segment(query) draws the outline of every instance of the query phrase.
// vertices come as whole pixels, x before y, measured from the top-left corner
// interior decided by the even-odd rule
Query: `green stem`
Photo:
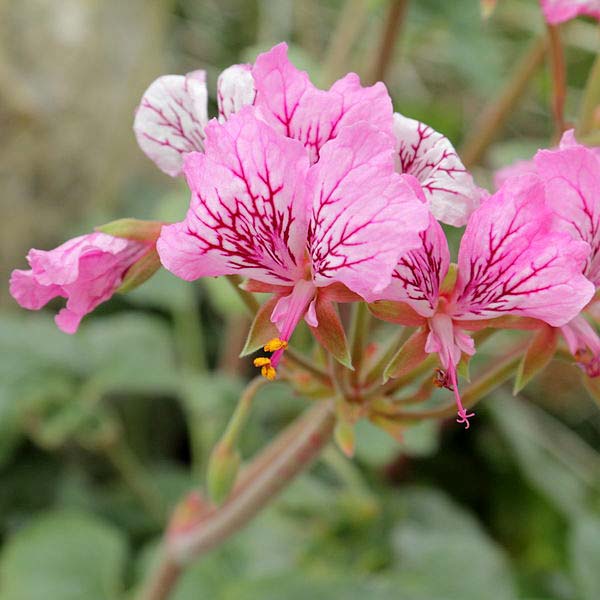
[[[253,317],[258,312],[260,305],[255,296],[251,293],[244,290],[239,287],[243,281],[242,277],[238,275],[227,275],[226,278],[240,298]]]
[[[363,364],[365,347],[368,339],[368,332],[370,316],[367,306],[364,302],[358,302],[353,304],[353,310],[350,331],[350,341],[351,363],[354,369],[353,371],[348,370],[348,378],[351,386],[355,388],[359,385]]]
[[[117,438],[114,442],[103,447],[102,450],[126,484],[151,516],[161,523],[165,520],[167,508],[152,477],[140,462],[137,457],[121,438]]]
[[[600,114],[597,113],[600,106],[600,54],[598,54],[595,60],[587,80],[579,115],[579,120],[577,128],[578,137],[588,135],[597,127],[600,122]]]
[[[183,365],[195,372],[206,372],[208,367],[204,342],[204,335],[202,323],[195,303],[190,299],[189,306],[173,311],[173,318],[177,344]]]
[[[198,557],[219,545],[240,529],[263,508],[273,500],[275,496],[303,470],[308,467],[330,440],[335,422],[332,403],[327,400],[316,404],[285,430],[257,456],[242,474],[232,494],[222,505],[205,515],[194,525],[181,534],[168,538],[158,567],[151,575],[139,596],[140,600],[165,600],[173,590],[183,569]]]
[[[512,114],[516,105],[528,87],[533,77],[543,62],[546,53],[547,41],[546,36],[542,36],[533,42],[521,59],[517,62],[512,75],[498,95],[493,96],[497,99],[483,110],[473,129],[467,137],[461,150],[461,155],[466,166],[470,167],[480,161],[487,149],[503,126],[505,122]]]
[[[401,327],[397,335],[392,336],[386,347],[376,362],[366,375],[364,383],[365,387],[377,386],[378,387],[381,383],[385,369],[397,352],[399,348],[403,345],[410,336],[413,330],[411,328]]]
[[[461,394],[461,399],[465,409],[471,408],[481,399],[492,391],[500,386],[516,374],[521,358],[526,346],[520,344],[517,348],[497,364],[483,374],[476,380],[466,387]],[[391,414],[398,419],[419,421],[425,419],[450,417],[455,414],[457,405],[453,402],[444,406],[430,410],[412,411],[394,410]]]

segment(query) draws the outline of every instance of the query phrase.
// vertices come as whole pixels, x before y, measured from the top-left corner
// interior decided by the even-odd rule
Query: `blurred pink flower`
[[[120,285],[127,270],[153,248],[154,244],[114,237],[103,233],[96,232],[71,239],[55,249],[48,251],[33,249],[29,251],[27,259],[32,269],[27,270],[13,270],[10,281],[10,293],[22,307],[32,310],[40,309],[55,297],[67,298],[66,307],[60,310],[55,319],[57,326],[66,333],[75,333],[83,317],[112,296]]]
[[[589,16],[600,20],[600,0],[540,0],[541,5],[547,22],[554,25],[567,21],[581,15]]]
[[[205,153],[192,153],[186,159],[184,169],[192,194],[190,208],[184,221],[163,228],[157,246],[163,265],[185,281],[208,276],[238,274],[261,283],[264,291],[272,291],[279,299],[270,317],[280,333],[281,349],[277,349],[266,368],[275,366],[297,323],[304,317],[311,326],[318,326],[316,299],[320,290],[339,283],[369,301],[389,285],[394,267],[403,253],[420,245],[419,233],[427,227],[427,210],[414,191],[408,177],[394,173],[393,143],[389,136],[364,121],[342,128],[336,137],[319,147],[319,161],[312,165],[302,143],[284,136],[255,115],[255,109],[247,106],[222,125],[212,121],[206,128]]]
[[[466,331],[488,326],[487,320],[509,315],[539,319],[553,326],[562,326],[574,318],[593,296],[594,286],[581,274],[589,252],[589,244],[554,229],[554,216],[546,201],[544,186],[535,175],[524,175],[508,180],[500,190],[486,200],[469,218],[459,249],[457,281],[452,290],[441,293],[441,286],[449,270],[450,254],[444,233],[434,218],[430,217],[429,228],[421,234],[421,247],[406,254],[398,263],[390,285],[379,298],[407,303],[417,314],[410,317],[413,325],[419,322],[430,330],[424,351],[438,354],[448,377],[448,384],[454,391],[458,409],[458,422],[467,424],[472,415],[463,408],[457,386],[456,368],[463,354],[472,355],[475,351],[474,344]]]

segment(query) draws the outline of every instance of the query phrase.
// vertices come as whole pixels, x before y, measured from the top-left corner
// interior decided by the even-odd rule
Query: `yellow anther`
[[[266,365],[261,368],[261,375],[270,381],[273,381],[276,377],[276,369],[269,365]]]
[[[274,352],[281,349],[286,349],[288,345],[288,342],[279,338],[272,338],[264,347],[264,352]]]
[[[259,367],[264,367],[262,368],[269,366],[271,363],[271,359],[267,357],[259,357],[254,359],[254,366]]]

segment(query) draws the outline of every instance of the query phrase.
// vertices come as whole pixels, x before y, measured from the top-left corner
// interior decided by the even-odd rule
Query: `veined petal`
[[[559,150],[541,150],[536,154],[535,161],[538,172],[546,187],[547,204],[559,218],[560,227],[576,239],[585,241],[591,246],[591,252],[585,267],[585,274],[596,286],[600,286],[600,160],[595,150],[576,143],[570,132],[566,132]]]
[[[192,194],[191,205],[184,222],[163,228],[157,247],[163,264],[177,276],[187,280],[203,277],[237,273],[265,283],[280,285],[291,285],[303,277],[307,229],[307,214],[305,180],[309,161],[301,144],[278,134],[268,125],[255,117],[251,107],[246,107],[222,124],[212,121],[206,128],[205,154],[193,153],[187,157],[184,169]]]
[[[338,81],[327,91],[318,90],[311,82],[306,72],[298,70],[287,58],[287,45],[282,43],[258,57],[252,71],[257,91],[255,103],[260,115],[278,131],[302,142],[309,152],[311,162],[318,160],[322,146],[329,140],[335,137],[343,127],[361,121],[366,121],[391,135],[392,121],[392,103],[382,82],[366,88],[361,86],[358,76],[350,74]]]
[[[496,190],[500,189],[507,180],[513,177],[531,173],[536,173],[536,168],[533,159],[527,160],[519,160],[498,170],[494,175],[494,186]]]
[[[432,316],[437,306],[441,284],[447,274],[450,261],[450,253],[444,232],[435,218],[430,213],[428,228],[420,233],[421,245],[416,250],[411,250],[402,256],[393,273],[391,283],[381,294],[381,299],[405,302],[415,309],[420,315],[427,317]]]
[[[322,147],[321,160],[310,168],[307,184],[312,203],[312,215],[309,232],[309,252],[315,284],[320,288],[335,282],[342,283],[368,301],[375,300],[390,283],[392,273],[400,257],[421,245],[419,233],[427,227],[429,218],[426,206],[417,196],[408,176],[401,176],[394,172],[393,148],[388,137],[366,123],[360,123],[342,129],[338,137]]]
[[[581,273],[590,249],[587,243],[574,240],[566,233],[553,231],[554,215],[546,205],[543,183],[534,175],[525,175],[511,179],[495,194],[488,199],[470,218],[461,242],[458,258],[459,273],[453,308],[453,318],[478,319],[511,314],[541,319],[553,326],[563,325],[576,316],[593,296],[594,287]]]
[[[220,121],[226,120],[232,114],[239,111],[243,106],[253,104],[256,94],[252,72],[252,65],[248,64],[237,64],[231,66],[226,69],[219,75],[217,83],[217,96],[219,116]]]
[[[540,0],[541,4],[546,20],[552,24],[558,24],[574,18],[580,15],[585,15],[600,19],[600,0]]]
[[[191,151],[203,151],[204,128],[207,122],[207,94],[204,71],[194,71],[184,76],[178,75],[168,75],[160,77],[153,82],[143,95],[134,119],[134,130],[139,146],[148,157],[155,162],[160,169],[171,176],[178,176],[182,170],[184,156]]]
[[[394,113],[394,131],[396,142],[398,172],[413,175],[421,184],[432,212],[436,218],[445,223],[456,226],[463,226],[472,212],[480,205],[481,193],[461,161],[453,146],[447,138],[424,123],[405,117],[398,113]]]

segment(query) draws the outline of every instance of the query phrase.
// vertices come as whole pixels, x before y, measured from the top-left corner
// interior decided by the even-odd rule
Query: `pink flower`
[[[554,25],[567,21],[581,15],[589,16],[600,20],[600,0],[540,0],[543,12],[547,22]]]
[[[53,250],[47,251],[31,249],[27,257],[31,270],[13,270],[10,281],[10,293],[22,307],[32,310],[39,310],[55,297],[67,298],[66,307],[60,310],[55,319],[57,326],[66,333],[75,333],[83,317],[103,302],[110,298],[120,285],[127,270],[153,248],[154,244],[113,237],[103,233],[93,233],[71,239]]]
[[[320,90],[312,84],[307,73],[299,70],[287,58],[287,44],[281,43],[257,57],[252,72],[256,88],[256,113],[281,134],[299,141],[307,148],[312,163],[319,159],[320,151],[324,144],[338,135],[343,127],[359,122],[367,122],[392,138],[392,104],[384,84],[380,82],[370,87],[362,87],[358,76],[352,72],[337,81],[326,91]]]
[[[541,150],[535,155],[534,163],[536,171],[544,183],[548,205],[557,216],[559,228],[578,240],[588,243],[592,250],[583,267],[583,273],[594,285],[597,290],[600,286],[600,156],[597,148],[588,148],[576,142],[572,130],[564,134],[558,150]],[[600,373],[600,340],[597,333],[587,322],[582,314],[561,329],[571,351],[589,375],[597,377]]]
[[[397,172],[411,174],[420,182],[431,211],[438,220],[457,227],[465,225],[470,215],[480,204],[482,192],[474,183],[449,140],[444,136],[423,123],[395,113],[393,129],[396,141],[397,155]]]
[[[270,347],[276,353],[262,365],[268,377],[275,377],[274,369],[296,325],[304,317],[314,328],[318,323],[319,295],[341,284],[362,298],[373,299],[389,285],[393,269],[402,255],[420,243],[419,233],[427,226],[427,208],[417,197],[406,177],[394,173],[393,145],[389,137],[364,121],[342,128],[337,136],[319,148],[319,161],[310,167],[308,154],[301,142],[285,137],[255,115],[254,108],[246,107],[221,125],[214,121],[206,127],[205,153],[192,153],[185,160],[184,171],[193,196],[185,221],[163,228],[157,246],[163,266],[187,281],[208,276],[239,274],[260,283],[262,290],[275,293],[279,297],[270,317],[281,335]]]
[[[134,131],[140,148],[163,171],[169,175],[174,176],[181,174],[184,158],[190,151],[203,151],[204,129],[208,121],[206,80],[204,71],[199,70],[184,75],[169,75],[161,76],[152,83],[143,95],[134,120]],[[222,72],[218,79],[217,88],[217,96],[220,119],[224,120],[243,106],[253,102],[255,94],[250,65],[241,64],[232,66]]]
[[[441,287],[449,269],[450,256],[443,230],[432,216],[427,230],[421,234],[421,247],[406,254],[397,265],[391,284],[380,298],[407,303],[415,312],[405,316],[412,325],[419,323],[429,329],[425,352],[438,353],[441,363],[447,374],[448,384],[454,391],[458,409],[458,422],[467,424],[473,413],[467,413],[462,405],[457,385],[456,368],[463,354],[472,355],[476,351],[467,330],[488,326],[487,320],[509,315],[539,319],[553,326],[562,326],[574,318],[594,294],[593,285],[582,275],[582,268],[589,253],[589,244],[574,240],[569,234],[554,230],[554,216],[546,201],[544,187],[538,178],[532,175],[524,175],[510,180],[496,193],[485,201],[469,218],[459,249],[457,279],[452,289],[442,292]]]

